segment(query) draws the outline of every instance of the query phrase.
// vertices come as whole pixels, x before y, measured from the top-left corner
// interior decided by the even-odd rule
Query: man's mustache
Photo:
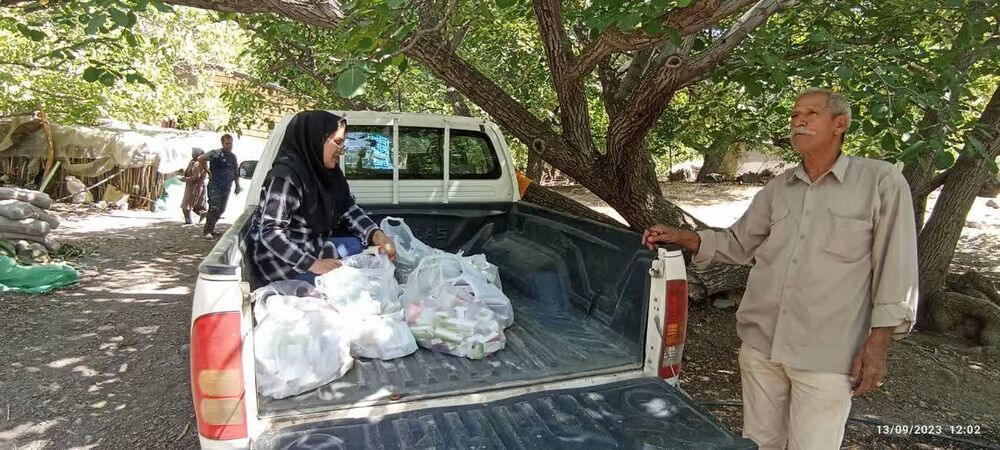
[[[793,138],[794,136],[799,134],[810,135],[815,135],[814,131],[806,127],[792,127],[789,133],[789,138]]]

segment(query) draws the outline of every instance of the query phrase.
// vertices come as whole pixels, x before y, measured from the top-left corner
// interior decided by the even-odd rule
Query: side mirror
[[[252,179],[257,165],[259,161],[243,161],[239,167],[239,174],[240,178],[248,179]]]

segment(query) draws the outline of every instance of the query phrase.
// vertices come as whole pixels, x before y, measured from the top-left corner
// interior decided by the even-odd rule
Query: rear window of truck
[[[345,142],[344,171],[349,179],[392,179],[393,169],[392,126],[349,126]],[[399,179],[443,179],[444,167],[444,130],[437,128],[399,127]],[[449,178],[457,180],[466,179],[497,179],[501,177],[501,171],[496,151],[487,135],[483,132],[464,130],[450,130],[449,155]]]

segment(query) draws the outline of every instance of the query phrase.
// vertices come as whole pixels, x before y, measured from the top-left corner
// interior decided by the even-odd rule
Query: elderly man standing
[[[744,436],[753,439],[763,449],[839,449],[853,398],[875,390],[886,373],[886,358],[891,341],[908,333],[915,321],[918,287],[915,222],[908,185],[898,169],[886,162],[844,155],[840,150],[851,119],[851,107],[846,97],[825,89],[809,89],[798,96],[791,118],[791,140],[803,163],[771,180],[754,198],[747,212],[726,230],[694,232],[656,225],[643,234],[643,243],[651,248],[659,243],[675,243],[696,252],[694,263],[705,266],[713,260],[733,264],[754,264],[737,315],[737,332],[743,343],[739,354],[744,406]]]

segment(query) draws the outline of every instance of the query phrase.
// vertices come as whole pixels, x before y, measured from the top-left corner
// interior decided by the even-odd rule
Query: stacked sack
[[[404,317],[419,345],[434,351],[474,359],[484,358],[504,348],[506,340],[503,330],[513,324],[513,309],[510,301],[501,290],[498,268],[481,255],[466,257],[433,249],[416,239],[412,232],[402,219],[388,217],[382,221],[380,228],[397,243],[397,274],[404,283],[401,297],[405,310]]]
[[[49,233],[59,225],[59,219],[47,209],[51,208],[52,200],[47,194],[41,192],[9,187],[0,187],[0,256],[8,256],[25,265],[44,264],[50,262],[50,254],[58,252],[59,246]]]

